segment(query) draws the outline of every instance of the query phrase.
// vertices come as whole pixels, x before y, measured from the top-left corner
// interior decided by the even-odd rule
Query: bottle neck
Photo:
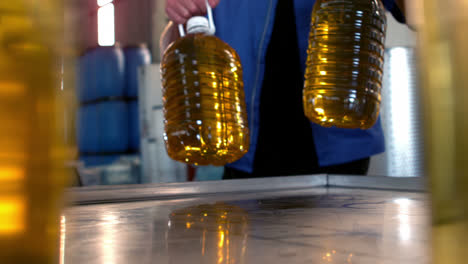
[[[187,32],[187,34],[198,34],[213,35],[210,32],[209,28],[203,27],[196,27],[189,29]]]

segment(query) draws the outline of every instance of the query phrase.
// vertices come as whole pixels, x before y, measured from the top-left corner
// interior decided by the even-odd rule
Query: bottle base
[[[219,123],[220,128],[218,131],[216,123],[205,122],[197,126],[196,122],[190,122],[180,125],[170,124],[166,129],[166,148],[169,156],[174,160],[189,164],[200,165],[207,165],[222,166],[229,163],[235,162],[248,152],[249,146],[249,133],[247,128],[237,125],[226,125],[223,129],[223,125]]]
[[[363,95],[358,93],[352,93],[340,91],[327,91],[327,94],[313,91],[304,94],[303,102],[304,104],[304,113],[309,120],[324,127],[334,127],[352,129],[360,128],[361,129],[370,129],[376,122],[379,114],[380,102],[375,96],[367,94]]]
[[[223,166],[229,163],[235,162],[243,156],[247,151],[240,152],[238,148],[234,154],[232,149],[225,149],[227,148],[219,149],[213,149],[209,150],[205,149],[201,149],[197,147],[186,147],[181,149],[178,151],[168,151],[169,156],[174,160],[185,163],[190,164],[204,166],[208,165],[219,166]]]

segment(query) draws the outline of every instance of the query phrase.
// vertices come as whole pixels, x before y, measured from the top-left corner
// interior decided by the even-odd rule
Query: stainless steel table
[[[61,223],[61,263],[102,263],[109,264],[132,263],[144,264],[149,263],[173,264],[186,263],[328,263],[429,263],[428,220],[428,201],[420,178],[395,178],[328,175],[314,175],[312,176],[267,178],[263,179],[139,186],[101,187],[70,190],[69,195],[75,204],[65,211]]]

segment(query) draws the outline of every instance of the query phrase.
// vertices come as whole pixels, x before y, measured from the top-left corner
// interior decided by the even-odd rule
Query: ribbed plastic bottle
[[[325,127],[354,128],[366,129],[372,127],[377,120],[380,109],[384,51],[384,43],[386,31],[386,19],[384,7],[380,0],[317,0],[313,9],[306,68],[303,98],[305,115],[312,121]]]
[[[249,150],[249,132],[243,87],[242,68],[238,54],[230,46],[214,36],[214,26],[204,17],[192,17],[187,24],[187,35],[179,39],[166,49],[161,66],[163,93],[163,101],[165,120],[165,138],[166,148],[170,157],[175,160],[191,164],[202,165],[224,165],[235,161],[242,157]]]

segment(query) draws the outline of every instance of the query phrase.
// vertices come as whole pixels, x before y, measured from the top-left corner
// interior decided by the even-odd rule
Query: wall
[[[416,46],[417,40],[416,32],[409,29],[408,26],[399,23],[389,14],[387,14],[388,24],[386,43],[385,65],[382,95],[381,113],[382,125],[384,129],[386,141],[386,152],[372,157],[368,175],[403,177],[423,175],[423,149],[421,137],[421,129],[419,105],[419,89],[416,56],[414,50]]]
[[[387,13],[387,21],[388,25],[387,30],[387,36],[385,45],[387,49],[388,48],[400,46],[412,47],[416,47],[416,32],[412,30],[406,25],[400,23],[396,21],[390,13]]]
[[[150,47],[153,42],[153,14],[157,0],[114,0],[115,10],[115,26],[116,42],[118,42],[123,46],[140,44],[141,43],[147,43]],[[97,13],[98,7],[95,0],[76,0],[82,2],[75,12],[79,12],[79,17],[77,25],[77,43],[79,50],[83,51],[88,48],[97,46]]]
[[[152,25],[151,23],[152,5],[153,1],[147,0],[114,0],[116,11],[116,40],[125,46],[151,42],[151,29]]]

